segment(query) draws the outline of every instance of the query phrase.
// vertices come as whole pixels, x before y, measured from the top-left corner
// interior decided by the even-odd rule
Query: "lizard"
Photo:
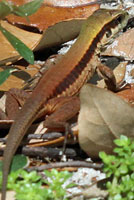
[[[126,25],[128,21],[128,12],[121,10],[113,10],[99,9],[93,13],[90,17],[88,17],[81,29],[80,33],[76,41],[72,46],[68,52],[51,68],[44,74],[28,99],[27,99],[22,108],[17,114],[15,121],[11,127],[9,132],[5,150],[4,149],[3,164],[2,192],[1,200],[6,200],[6,188],[8,175],[13,156],[15,153],[19,145],[31,124],[44,111],[44,107],[49,101],[56,102],[56,99],[62,99],[63,101],[67,98],[67,102],[76,97],[79,92],[81,88],[93,75],[97,67],[96,63],[99,59],[98,56],[101,50],[101,48],[108,44]],[[57,107],[56,103],[54,107]]]

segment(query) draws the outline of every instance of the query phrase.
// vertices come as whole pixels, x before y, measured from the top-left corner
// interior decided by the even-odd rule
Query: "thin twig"
[[[104,164],[92,163],[84,161],[70,161],[66,162],[58,162],[44,165],[37,167],[32,167],[26,170],[29,171],[35,170],[38,171],[42,171],[48,169],[57,168],[72,167],[78,167],[78,168],[80,167],[87,168],[102,169],[103,165]]]

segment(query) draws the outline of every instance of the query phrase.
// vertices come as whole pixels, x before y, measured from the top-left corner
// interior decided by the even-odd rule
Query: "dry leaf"
[[[24,82],[28,80],[35,75],[38,71],[37,67],[33,65],[29,65],[26,69],[22,66],[17,65],[17,66],[15,65],[16,68],[20,70],[22,71],[19,71],[15,72],[1,85],[0,86],[0,91],[7,91],[11,88],[19,88],[19,89],[23,87],[24,86]],[[7,67],[3,68],[5,67],[0,67],[0,72],[4,70],[2,69],[7,69]]]
[[[100,151],[104,151],[108,153],[112,153],[113,145],[114,147],[113,141],[115,138],[119,138],[121,134],[122,135],[126,135],[129,137],[133,137],[134,135],[134,110],[132,106],[121,98],[119,97],[115,94],[111,92],[101,88],[99,88],[95,86],[86,84],[82,89],[80,93],[81,108],[78,120],[79,132],[79,142],[81,147],[89,156],[94,157],[98,157],[99,150]]]
[[[116,78],[117,83],[118,83],[123,80],[123,79],[125,75],[126,70],[127,62],[121,62],[114,70],[114,74]]]
[[[126,70],[127,62],[121,62],[113,71],[116,79],[116,83],[117,83],[121,82],[124,78]],[[106,84],[105,86],[105,83],[103,79],[99,81],[97,81],[97,86],[103,88],[105,88]]]
[[[52,26],[51,26],[45,31],[43,33],[41,40],[35,49],[36,50],[38,50],[51,47],[54,46],[59,45],[73,39],[78,36],[79,33],[81,29],[81,27],[85,21],[84,19],[75,19],[73,20],[63,21],[56,24]]]
[[[85,20],[75,19],[77,20],[73,20],[61,22],[50,27],[45,31],[43,35],[39,34],[37,34],[26,31],[23,30],[13,26],[6,22],[3,22],[2,20],[2,26],[19,38],[22,41],[30,48],[35,50],[39,50],[43,48],[46,48],[61,44],[65,42],[75,38],[79,33],[81,29],[81,27]],[[18,53],[6,39],[0,31],[0,48],[2,49],[0,57],[0,63],[1,65],[6,63],[16,61],[20,56]]]
[[[134,60],[134,36],[133,38],[134,34],[134,28],[132,29],[131,29],[121,35],[116,39],[114,41],[106,50],[106,51],[102,53],[102,55],[117,56],[125,58],[127,60]]]
[[[41,31],[43,31],[47,29],[48,27],[53,25],[59,22],[71,19],[81,18],[85,18],[84,19],[91,15],[95,10],[99,9],[99,4],[89,5],[82,6],[76,7],[71,7],[69,8],[63,7],[45,6],[45,4],[41,6],[41,7],[37,12],[30,16],[29,17],[29,22],[24,18],[18,16],[12,15],[10,15],[6,18],[11,22],[9,23],[17,24],[21,24],[38,28]],[[25,3],[30,1],[18,1],[12,0],[12,2],[19,4]]]
[[[34,50],[37,45],[36,51],[37,50],[41,48],[45,48],[59,44],[60,44],[69,40],[73,39],[79,34],[83,21],[75,20],[71,20],[74,18],[86,18],[99,8],[99,7],[98,3],[94,5],[88,5],[83,7],[71,8],[61,8],[56,7],[46,6],[43,5],[36,13],[29,17],[30,24],[25,18],[24,18],[13,15],[8,15],[8,20],[12,23],[18,23],[38,28],[42,31],[45,31],[43,35],[26,31],[16,27],[4,21],[2,21],[1,25],[17,37],[27,45],[30,49]],[[0,65],[4,64],[8,62],[12,62],[18,60],[20,57],[18,53],[10,44],[6,39],[0,31],[0,44],[1,44],[0,48],[2,49],[0,59]],[[20,1],[19,4],[25,3],[30,1]],[[65,22],[58,24],[56,23],[64,21],[62,20],[67,20],[67,22]],[[14,0],[13,3],[18,3],[19,2]],[[37,47],[38,42],[40,41],[40,43]],[[50,28],[47,30],[48,26]],[[52,26],[55,25],[54,27]]]
[[[97,184],[93,184],[93,185],[89,187],[86,189],[85,190],[83,193],[84,193],[84,197],[87,199],[97,199],[101,197],[103,199],[107,197],[108,193],[107,191],[102,189],[98,187],[97,188]]]
[[[121,97],[127,101],[131,103],[134,103],[134,85],[132,84],[130,85],[129,85],[125,88],[119,92],[117,93],[116,94]]]
[[[57,0],[59,1],[55,0],[47,0],[43,2],[46,3],[44,4],[56,6],[67,7],[71,7],[80,6],[81,5],[82,6],[84,4],[88,4],[96,2],[96,0],[92,1],[94,0],[68,0],[70,1],[66,0]]]

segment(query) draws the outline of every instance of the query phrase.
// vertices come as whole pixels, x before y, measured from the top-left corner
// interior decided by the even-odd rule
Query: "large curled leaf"
[[[31,64],[34,64],[34,56],[32,51],[22,42],[15,36],[8,31],[4,28],[1,26],[0,25],[0,30],[6,38],[11,44],[19,53],[25,60]]]
[[[101,88],[96,87],[96,86],[86,84],[82,89],[80,93],[81,108],[80,111],[78,122],[79,128],[79,142],[81,147],[86,153],[92,157],[98,157],[98,152],[100,151],[104,151],[111,154],[114,146],[113,140],[120,137],[120,135],[126,135],[131,138],[134,137],[134,109],[131,105],[115,94],[111,92]]]

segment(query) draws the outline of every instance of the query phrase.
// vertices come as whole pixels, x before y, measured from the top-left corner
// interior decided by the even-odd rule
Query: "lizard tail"
[[[9,132],[5,150],[4,151],[3,162],[3,166],[2,189],[2,193],[1,200],[5,200],[6,198],[6,191],[8,175],[13,156],[17,149],[20,143],[27,131],[29,127],[36,118],[38,112],[40,108],[41,104],[39,103],[40,99],[37,100],[32,102],[31,98],[29,98],[22,108],[20,113],[19,111],[16,117],[16,119],[11,128]],[[20,120],[21,118],[21,122]],[[38,99],[38,96],[37,97]]]

